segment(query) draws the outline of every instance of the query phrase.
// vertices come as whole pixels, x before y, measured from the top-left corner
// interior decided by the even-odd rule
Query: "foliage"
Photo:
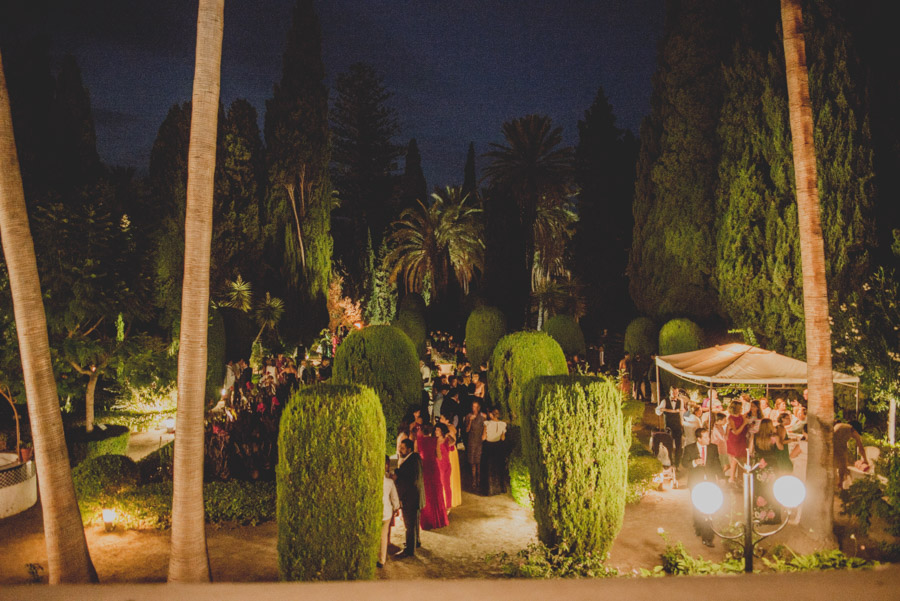
[[[521,443],[510,456],[509,461],[510,485],[510,494],[515,502],[521,506],[528,508],[533,507],[533,499],[530,476],[527,463],[522,455],[521,447]]]
[[[72,470],[72,477],[78,498],[93,498],[103,496],[113,496],[137,486],[140,480],[140,472],[137,464],[125,455],[112,454],[93,457],[82,462]]]
[[[847,490],[841,490],[840,495],[843,505],[841,513],[856,518],[860,533],[864,535],[868,533],[873,518],[877,516],[886,515],[890,508],[883,499],[884,491],[877,477],[872,475],[854,481]]]
[[[382,243],[373,264],[374,272],[370,280],[370,287],[365,312],[365,319],[367,323],[375,325],[389,324],[394,318],[396,312],[397,298],[398,294],[396,281],[391,281],[386,259],[389,251],[386,243]],[[371,233],[368,239],[371,243]]]
[[[165,481],[141,486],[110,496],[79,498],[79,505],[85,525],[100,522],[103,509],[114,509],[116,513],[116,528],[131,529],[168,528],[171,524],[172,481]],[[212,523],[232,522],[254,525],[275,519],[275,484],[271,482],[211,482],[204,485],[204,502],[206,521]]]
[[[304,388],[294,395],[285,410],[282,420],[277,471],[278,562],[282,580],[370,579],[374,577],[380,537],[384,459],[385,421],[376,394],[369,387],[331,385]],[[310,491],[321,491],[326,494],[311,495]],[[341,502],[336,502],[334,494],[339,494]]]
[[[498,341],[491,356],[488,383],[490,397],[512,424],[519,424],[522,396],[531,379],[537,376],[562,375],[568,373],[565,356],[560,347],[549,335],[541,332],[517,332],[505,336]]]
[[[617,569],[606,566],[602,555],[589,553],[581,554],[572,553],[564,544],[550,548],[539,541],[513,555],[504,552],[490,559],[498,559],[504,572],[508,577],[517,578],[547,579],[558,578],[598,578],[613,577],[618,575]]]
[[[415,349],[409,338],[398,328],[391,326],[371,326],[352,332],[340,345],[334,361],[333,380],[334,384],[352,384],[373,387],[381,402],[390,442],[394,440],[394,434],[404,414],[410,406],[418,404],[421,399],[422,382]]]
[[[428,197],[427,186],[422,167],[421,157],[416,139],[412,138],[407,145],[404,163],[404,171],[399,183],[399,191],[397,200],[398,208],[397,214],[406,209],[415,207],[417,201],[426,202]]]
[[[207,336],[207,372],[205,397],[207,401],[221,398],[220,390],[224,381],[226,357],[226,335],[224,321],[220,312],[214,308],[209,308],[209,324]]]
[[[286,401],[286,394],[265,387],[255,386],[245,392],[245,397],[234,404],[234,408],[208,417],[205,424],[204,471],[207,479],[228,480],[232,479],[249,480],[270,480],[274,479],[282,401]],[[276,395],[281,395],[281,402]]]
[[[805,555],[798,555],[785,546],[785,552],[776,555],[771,559],[763,557],[763,565],[776,572],[799,572],[853,569],[867,569],[877,566],[877,562],[855,557],[848,556],[838,549],[819,551]]]
[[[539,539],[548,546],[565,545],[574,555],[589,554],[605,557],[622,525],[624,515],[628,449],[630,445],[630,423],[622,418],[622,394],[613,381],[599,378],[560,376],[546,376],[533,379],[522,397],[522,438],[524,454],[531,477]]]
[[[666,533],[660,532],[666,543],[665,551],[661,554],[662,565],[657,567],[651,572],[642,569],[642,575],[649,576],[663,573],[673,575],[701,575],[724,574],[735,574],[742,573],[744,568],[743,559],[728,559],[721,563],[706,560],[701,557],[694,557],[689,554],[681,542],[671,543]]]
[[[613,111],[602,87],[578,124],[579,139],[575,151],[574,178],[579,190],[578,199],[578,219],[572,244],[572,271],[584,287],[587,301],[585,318],[580,322],[587,333],[598,333],[605,324],[626,322],[633,313],[632,303],[628,294],[626,270],[633,226],[632,203],[634,196],[635,170],[638,148],[638,144],[631,132],[617,128]]]
[[[424,357],[426,350],[426,344],[427,327],[424,314],[409,309],[401,308],[392,323],[392,325],[405,333],[413,343],[416,351],[417,357]]]
[[[392,95],[384,86],[383,80],[371,64],[355,63],[337,77],[335,83],[335,98],[330,115],[333,146],[332,178],[342,204],[332,213],[332,232],[335,242],[333,255],[347,273],[346,289],[353,298],[361,298],[367,289],[362,241],[370,230],[373,240],[373,247],[380,247],[389,218],[390,202],[397,180],[397,161],[404,150],[393,141],[400,127],[396,113],[388,104]]]
[[[414,292],[409,292],[404,295],[399,305],[399,310],[409,310],[424,315],[427,307],[425,300],[421,294]]]
[[[887,483],[885,487],[885,495],[888,507],[885,516],[888,523],[888,532],[895,536],[900,536],[900,445],[895,445],[883,451],[880,461],[884,475],[887,479]]]
[[[451,270],[464,292],[468,292],[469,285],[477,273],[483,270],[483,238],[482,223],[479,217],[481,209],[477,207],[475,199],[462,195],[460,187],[447,187],[444,191],[432,194],[432,201],[426,205],[424,200],[417,200],[414,206],[403,211],[398,220],[393,223],[387,240],[391,250],[386,259],[391,271],[391,279],[400,278],[406,290],[422,293],[427,282],[431,282],[433,298],[440,298],[445,295],[450,281]]]
[[[544,325],[543,330],[555,340],[559,343],[564,352],[568,357],[576,354],[583,355],[586,349],[584,336],[580,326],[574,318],[568,315],[555,315],[548,320]]]
[[[174,442],[170,442],[142,458],[137,463],[140,473],[141,482],[148,483],[153,483],[167,481],[171,481],[173,477],[174,463]]]
[[[85,460],[103,455],[122,455],[126,453],[130,436],[129,430],[125,426],[111,425],[109,426],[99,426],[89,433],[79,430],[70,430],[66,432],[66,439],[69,455],[70,463],[73,467]]]
[[[717,167],[719,156],[716,129],[722,101],[722,68],[733,33],[728,29],[730,4],[709,0],[690,0],[667,5],[665,27],[659,46],[658,68],[653,80],[650,112],[641,129],[641,146],[635,187],[633,240],[629,262],[630,293],[640,313],[660,320],[673,314],[702,318],[716,313],[717,303],[713,278],[715,263],[714,229]]]
[[[671,320],[665,323],[659,331],[659,355],[666,355],[674,354],[697,350],[703,347],[704,341],[703,331],[695,322],[685,318]]]
[[[466,347],[466,355],[474,369],[489,359],[497,343],[506,333],[506,317],[498,308],[482,305],[474,309],[469,316],[466,325],[465,343]]]
[[[362,322],[362,310],[360,302],[354,301],[349,297],[344,295],[344,277],[334,272],[328,288],[327,307],[329,318],[329,329],[333,332],[341,327],[354,328],[356,323]]]
[[[625,351],[634,354],[640,354],[644,356],[649,356],[657,351],[658,339],[656,326],[651,319],[644,317],[640,317],[635,319],[629,323],[626,329],[624,343]]]

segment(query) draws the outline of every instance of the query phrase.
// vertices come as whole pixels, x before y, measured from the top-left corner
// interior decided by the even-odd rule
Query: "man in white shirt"
[[[388,474],[390,467],[390,458],[385,456],[385,472],[383,482],[383,508],[381,538],[380,557],[380,561],[376,564],[379,569],[383,567],[386,560],[389,541],[390,528],[392,520],[397,511],[401,508],[399,497],[394,481]]]

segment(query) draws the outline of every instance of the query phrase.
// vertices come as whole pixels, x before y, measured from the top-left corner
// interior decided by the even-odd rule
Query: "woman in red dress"
[[[730,414],[727,423],[727,434],[726,438],[727,450],[729,457],[729,483],[734,483],[738,468],[740,462],[746,459],[746,454],[748,445],[746,428],[750,422],[741,414],[742,408],[742,403],[737,398],[730,403],[728,409]]]
[[[421,458],[425,493],[425,505],[421,512],[421,527],[425,530],[437,529],[448,525],[448,521],[444,489],[442,481],[438,455],[441,450],[438,439],[433,435],[432,425],[425,423],[415,441],[416,448]],[[447,452],[443,450],[442,454],[449,463]]]
[[[453,438],[450,435],[448,426],[442,423],[437,423],[435,429],[435,435],[438,441],[437,449],[438,459],[438,465],[445,498],[445,506],[448,512],[452,506],[453,501],[451,477],[451,464],[450,455],[451,451],[455,450]]]

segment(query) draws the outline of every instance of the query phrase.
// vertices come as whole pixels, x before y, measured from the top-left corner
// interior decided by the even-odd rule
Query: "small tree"
[[[426,349],[426,341],[427,327],[425,319],[422,313],[409,309],[401,308],[392,324],[394,326],[404,332],[410,339],[413,343],[417,357],[424,357]]]
[[[664,324],[659,333],[659,351],[661,355],[675,354],[697,350],[703,347],[703,330],[695,323],[689,319],[682,318],[671,320]]]
[[[333,380],[335,384],[351,384],[371,386],[380,398],[391,442],[403,415],[410,406],[419,403],[422,386],[422,382],[415,350],[409,338],[398,328],[391,326],[370,326],[360,330],[354,330],[338,347],[334,363]]]
[[[572,317],[568,315],[555,315],[546,322],[543,329],[549,335],[558,342],[567,356],[585,353],[586,347],[583,333],[581,328],[577,321]]]
[[[304,388],[295,394],[282,415],[278,445],[279,455],[276,471],[279,573],[282,580],[349,580],[373,578],[380,544],[382,479],[384,459],[385,420],[376,394],[370,387],[324,385]]]
[[[533,378],[524,395],[522,407],[522,440],[534,495],[534,511],[540,540],[549,547],[564,546],[574,555],[589,554],[605,557],[623,523],[631,422],[622,415],[622,393],[612,381],[600,378],[557,376]]]
[[[487,306],[481,306],[474,309],[467,320],[465,341],[467,356],[474,369],[490,358],[491,354],[499,339],[506,334],[506,317],[498,308]]]
[[[531,379],[537,376],[564,375],[568,372],[565,356],[559,344],[544,332],[517,332],[503,337],[497,343],[491,356],[491,365],[488,382],[491,399],[514,424],[518,424],[519,420],[522,394]]]
[[[624,341],[624,347],[626,352],[641,354],[647,356],[656,352],[657,348],[657,330],[655,325],[651,319],[644,317],[640,317],[630,322],[626,329]]]

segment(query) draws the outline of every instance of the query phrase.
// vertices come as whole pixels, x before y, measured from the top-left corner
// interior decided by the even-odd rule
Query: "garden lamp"
[[[116,513],[116,509],[102,509],[102,517],[106,531],[108,532],[113,531],[115,527]]]

